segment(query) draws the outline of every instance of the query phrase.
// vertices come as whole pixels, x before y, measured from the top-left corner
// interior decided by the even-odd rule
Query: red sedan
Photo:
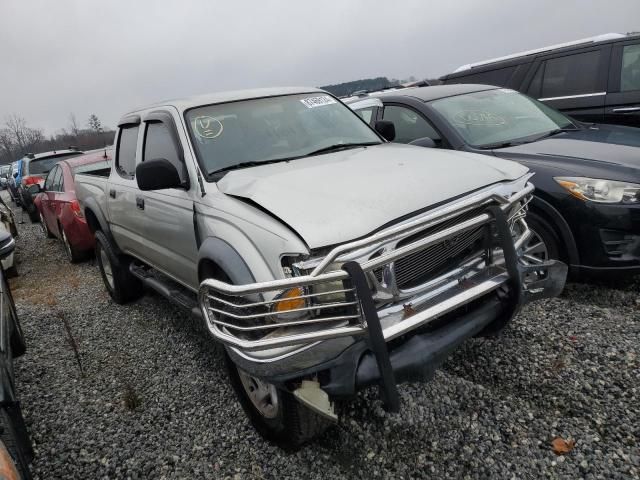
[[[75,194],[75,185],[74,180],[75,174],[91,170],[98,170],[102,168],[110,168],[111,150],[103,149],[71,158],[59,161],[48,174],[41,193],[35,197],[34,202],[38,210],[43,231],[50,238],[58,237],[63,242],[66,254],[72,263],[79,261],[87,257],[94,248],[94,237],[88,227]]]

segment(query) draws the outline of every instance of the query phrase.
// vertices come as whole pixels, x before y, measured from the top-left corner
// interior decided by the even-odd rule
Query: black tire
[[[12,295],[6,277],[2,279],[4,283],[3,287],[6,292],[5,296],[8,300],[6,307],[8,307],[10,311],[10,317],[14,320],[13,324],[13,328],[10,334],[10,345],[13,359],[22,356],[26,351],[26,344],[24,334],[21,327]]]
[[[536,235],[540,238],[545,245],[548,253],[548,259],[564,260],[564,252],[560,240],[553,227],[542,217],[533,212],[529,212],[526,218],[526,221],[530,229]]]
[[[331,422],[317,414],[296,400],[292,393],[277,388],[277,414],[271,418],[264,416],[254,405],[241,381],[238,368],[225,351],[225,364],[231,385],[245,413],[256,430],[266,439],[287,450],[296,450],[306,443],[320,435],[331,426]]]
[[[4,271],[7,278],[14,278],[18,276],[19,276],[19,274],[16,266],[14,265],[13,265]]]
[[[42,230],[46,237],[47,238],[55,238],[55,236],[51,233],[41,212],[39,212],[40,222]]]
[[[86,260],[87,256],[86,252],[81,251],[76,248],[70,244],[62,226],[59,223],[59,229],[61,236],[61,241],[67,257],[70,263],[77,263]]]
[[[114,301],[119,304],[123,304],[134,300],[143,295],[143,286],[139,279],[132,275],[129,270],[130,259],[122,255],[118,255],[105,234],[99,230],[95,232],[96,243],[95,252],[97,261],[103,281],[108,292]],[[106,265],[102,262],[108,262],[108,268],[111,272],[110,274],[105,269]]]
[[[290,392],[276,388],[278,410],[276,415],[272,418],[265,417],[254,405],[240,379],[240,373],[237,366],[225,350],[224,355],[226,368],[230,383],[245,413],[256,430],[266,439],[287,450],[296,450],[304,444],[323,433],[332,423],[314,412],[296,400]],[[231,284],[230,278],[222,271],[208,264],[201,273],[201,279],[214,278]],[[204,329],[209,332],[205,324]]]
[[[31,223],[39,223],[40,219],[39,214],[36,207],[32,204],[31,206],[27,208],[27,212]]]
[[[8,412],[4,408],[0,408],[0,438],[3,444],[10,456],[16,469],[23,480],[28,480],[32,478],[28,467],[28,461],[26,452],[23,452],[17,435],[16,429]]]

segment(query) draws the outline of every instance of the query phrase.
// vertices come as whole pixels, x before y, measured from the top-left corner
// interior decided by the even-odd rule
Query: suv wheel
[[[142,283],[134,276],[130,273],[129,269],[130,259],[122,255],[118,255],[105,234],[101,231],[97,231],[95,235],[96,243],[95,252],[98,265],[106,288],[113,300],[120,305],[136,299],[142,295],[143,291]]]

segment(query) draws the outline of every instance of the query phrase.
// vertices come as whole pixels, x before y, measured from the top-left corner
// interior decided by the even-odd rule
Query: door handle
[[[114,189],[110,189],[109,192],[109,196],[112,198],[116,198],[116,190]]]
[[[629,113],[640,112],[640,107],[625,107],[623,108],[616,108],[611,111],[614,113]]]
[[[145,206],[144,198],[140,197],[136,197],[136,205],[138,209],[144,210]]]

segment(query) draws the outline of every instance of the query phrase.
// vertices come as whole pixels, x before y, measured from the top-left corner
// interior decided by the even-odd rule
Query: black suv
[[[640,35],[605,34],[599,36],[521,53],[460,67],[453,73],[443,76],[440,80],[445,84],[457,84],[461,83],[486,84],[507,87],[523,92],[581,121],[626,125],[640,127]]]
[[[569,265],[573,274],[618,276],[640,274],[640,129],[614,125],[584,124],[514,90],[491,86],[466,84],[410,88],[343,100],[366,121],[389,140],[421,146],[458,150],[516,161],[525,165],[535,174],[532,181],[536,187],[526,220],[532,233],[524,247],[524,259],[531,264],[541,263],[549,259],[561,259]]]

